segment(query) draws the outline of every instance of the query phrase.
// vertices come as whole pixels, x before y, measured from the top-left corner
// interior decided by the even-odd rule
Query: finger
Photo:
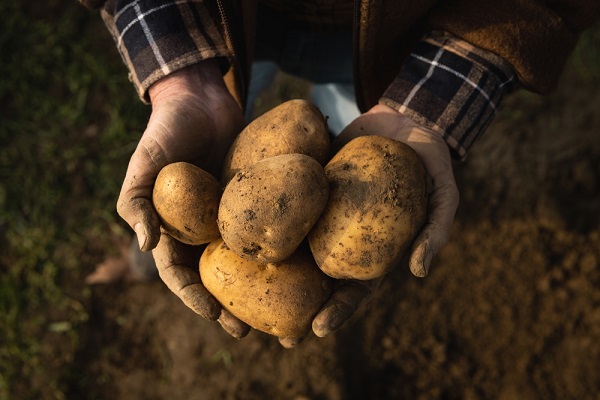
[[[153,252],[159,274],[160,277],[170,290],[182,300],[186,306],[206,319],[213,321],[218,319],[221,313],[221,306],[217,301],[206,289],[201,282],[198,269],[198,262],[200,255],[200,248],[185,245],[175,240],[165,233],[163,233],[159,242]]]
[[[148,251],[155,247],[160,239],[160,220],[154,208],[152,201],[152,191],[154,183],[159,172],[167,163],[160,146],[154,141],[144,136],[138,145],[131,158],[121,190],[117,204],[117,212],[132,228],[136,233],[141,250]]]
[[[153,203],[150,199],[142,198],[134,198],[124,199],[120,197],[117,206],[117,211],[122,218],[132,227],[136,234],[140,249],[143,251],[149,251],[156,247],[160,238],[160,220],[153,207]]]
[[[282,338],[278,338],[281,345],[283,347],[287,349],[291,349],[297,347],[304,339],[304,337],[300,338],[299,338],[280,337]]]
[[[424,226],[413,242],[409,265],[411,272],[418,277],[424,277],[428,274],[433,257],[439,252],[448,241],[459,201],[459,193],[456,184],[452,175],[441,177],[434,177],[433,190],[429,198],[429,210],[427,220]],[[440,185],[439,181],[446,182]]]
[[[218,321],[222,328],[229,334],[233,337],[237,339],[241,339],[245,337],[250,331],[250,326],[240,320],[224,309],[222,309]]]
[[[370,300],[374,291],[378,286],[382,278],[369,281],[356,281],[352,280],[346,281],[342,281],[335,291],[331,298],[321,309],[317,315],[313,320],[312,327],[314,333],[319,337],[325,337],[340,328],[356,311],[359,307]]]

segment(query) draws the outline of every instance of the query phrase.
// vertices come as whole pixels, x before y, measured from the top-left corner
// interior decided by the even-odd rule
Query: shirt
[[[456,157],[464,158],[468,151],[492,121],[504,95],[511,91],[515,83],[515,75],[510,65],[500,57],[491,52],[473,46],[464,41],[445,32],[431,32],[422,39],[404,63],[397,76],[380,99],[380,103],[389,106],[443,137]],[[153,83],[175,71],[207,59],[217,58],[226,63],[229,56],[225,42],[202,0],[134,0],[117,3],[112,13],[103,11],[103,17],[114,38],[121,55],[130,72],[130,78],[143,101],[148,102],[148,89]]]

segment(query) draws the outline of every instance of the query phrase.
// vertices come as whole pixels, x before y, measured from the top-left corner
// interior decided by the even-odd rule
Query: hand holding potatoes
[[[283,345],[292,345],[307,333],[308,321],[312,320],[312,330],[319,336],[325,336],[340,327],[364,302],[368,301],[384,275],[399,264],[404,254],[425,221],[427,205],[427,178],[424,166],[414,150],[401,142],[381,136],[370,135],[355,139],[342,148],[326,165],[323,171],[315,160],[303,154],[270,155],[254,159],[254,164],[240,166],[228,181],[219,208],[219,226],[222,238],[210,244],[200,262],[201,277],[207,288],[228,311],[256,329],[278,336]],[[234,153],[240,161],[252,159],[244,147],[237,147],[244,140],[236,140]],[[306,237],[310,245],[310,258],[303,254],[303,263],[297,262],[298,252],[308,250],[298,245]],[[274,126],[262,120],[260,125],[268,129],[262,135],[270,138]],[[262,142],[271,142],[277,148],[284,133]],[[328,280],[335,283],[329,293],[322,291]],[[241,139],[250,130],[251,124],[240,135]],[[250,147],[250,152],[256,153],[257,147]],[[292,112],[286,123],[294,120]],[[304,302],[308,298],[315,301],[309,304]],[[292,278],[299,270],[306,271]],[[293,109],[288,103],[286,113]]]
[[[199,256],[192,246],[184,245],[170,236],[161,234],[161,221],[152,203],[152,190],[159,171],[168,164],[183,161],[200,166],[207,171],[217,175],[224,156],[235,137],[245,125],[241,110],[224,85],[221,72],[216,62],[207,61],[196,66],[186,68],[162,79],[149,88],[152,105],[152,113],[146,129],[130,161],[117,204],[118,213],[136,232],[141,249],[147,251],[152,249],[161,278],[173,292],[181,298],[193,310],[208,319],[215,320],[220,316],[220,305],[204,290],[197,272],[197,260]]]
[[[424,167],[415,152],[405,144],[380,136],[364,136],[355,139],[342,148],[323,170],[315,160],[300,154],[281,155],[264,159],[239,171],[228,183],[219,207],[219,227],[223,238],[209,244],[200,261],[200,272],[203,283],[228,312],[255,328],[279,337],[283,345],[292,345],[307,334],[310,327],[319,336],[325,336],[340,327],[372,294],[383,276],[400,263],[402,257],[425,220],[427,200],[427,179]],[[299,245],[306,237],[311,250]],[[284,208],[281,203],[282,198],[286,199]]]
[[[219,321],[225,330],[236,337],[244,336],[246,325],[238,317],[257,328],[265,330],[265,324],[271,327],[268,333],[295,339],[304,335],[319,307],[328,300],[331,290],[330,279],[319,270],[309,252],[296,251],[325,206],[328,192],[328,182],[320,162],[305,153],[319,156],[322,163],[329,150],[329,139],[324,118],[315,107],[304,101],[292,101],[270,112],[267,117],[281,117],[267,124],[271,132],[262,145],[271,147],[254,158],[247,156],[255,147],[255,141],[245,141],[246,136],[255,134],[256,122],[243,129],[229,153],[237,172],[221,196],[222,190],[211,175],[189,163],[178,162],[167,165],[159,173],[153,189],[153,199],[164,233],[154,253],[157,264],[171,266],[169,279],[164,279],[188,306],[205,316],[214,316],[221,308],[212,295],[226,308],[220,311]],[[212,240],[203,255],[203,279],[210,287],[210,294],[194,273],[179,265],[188,266],[199,258],[199,245]],[[249,288],[260,287],[261,277],[265,278],[265,292],[258,295],[263,302],[249,306],[249,300],[256,298]],[[217,247],[219,230],[237,250],[238,255],[225,245]],[[215,234],[218,207],[219,229]],[[266,304],[269,312],[258,306]],[[269,315],[278,319],[265,320]],[[248,235],[238,238],[245,231]],[[275,312],[277,304],[280,312]]]
[[[381,136],[361,136],[347,143],[326,165],[325,171],[330,184],[330,193],[327,207],[308,236],[312,252],[319,267],[328,275],[338,279],[372,280],[381,278],[398,265],[425,221],[427,202],[427,178],[425,168],[415,151],[403,143]]]
[[[388,137],[373,135],[380,127],[367,116],[357,119],[356,130],[347,129],[345,146],[325,165],[310,155],[326,152],[329,142],[322,115],[301,100],[274,110],[261,121],[258,130],[251,129],[254,123],[242,131],[230,149],[221,182],[226,185],[222,193],[212,177],[189,168],[189,180],[175,177],[163,178],[170,168],[183,164],[171,165],[164,169],[155,186],[155,205],[165,230],[182,245],[211,242],[202,253],[199,265],[201,280],[195,282],[191,272],[180,270],[172,278],[187,305],[199,300],[207,315],[222,307],[220,324],[230,333],[248,326],[279,337],[283,346],[293,346],[312,329],[318,336],[325,336],[339,328],[372,294],[385,274],[398,265],[426,220],[428,194],[426,170],[417,154],[411,147]],[[165,265],[189,264],[195,259],[168,240],[161,241],[154,256]],[[187,281],[198,285],[194,295],[186,298]],[[243,141],[250,132],[261,140]],[[302,126],[313,118],[311,125],[315,132]],[[268,152],[256,149],[272,145]],[[220,233],[215,239],[214,224]],[[169,199],[170,194],[183,200]]]
[[[339,149],[351,140],[370,132],[375,132],[380,135],[405,143],[415,150],[424,165],[426,170],[432,181],[429,191],[427,218],[423,227],[415,239],[410,250],[409,266],[412,273],[416,276],[422,277],[427,275],[433,256],[438,253],[448,240],[455,213],[458,206],[459,195],[453,173],[451,158],[448,147],[442,137],[417,124],[411,119],[384,105],[376,105],[366,113],[360,116],[347,127],[332,145],[333,149]]]

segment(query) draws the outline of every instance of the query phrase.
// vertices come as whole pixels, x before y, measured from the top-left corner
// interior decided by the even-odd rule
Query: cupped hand
[[[325,337],[336,331],[360,309],[365,304],[369,302],[382,280],[382,278],[367,281],[351,280],[336,280],[334,284],[334,291],[331,297],[322,307],[313,320],[312,325],[312,330],[317,337]],[[279,338],[280,344],[286,348],[293,348],[299,345],[304,338],[285,338]]]
[[[377,105],[357,118],[345,128],[332,144],[334,154],[351,140],[359,136],[374,134],[391,138],[409,145],[421,158],[432,181],[429,197],[427,220],[420,232],[414,240],[408,256],[410,270],[415,276],[422,277],[427,275],[433,258],[442,248],[449,239],[451,228],[458,205],[459,195],[454,177],[449,149],[445,141],[437,134],[419,125],[408,117],[385,105]],[[322,308],[313,320],[312,329],[317,336],[324,337],[334,332],[353,316],[358,309],[370,301],[383,278],[369,281],[360,281],[356,280],[338,281],[332,297]],[[291,348],[299,343],[301,339],[280,338],[280,343],[285,347]]]
[[[152,104],[152,112],[147,126],[130,160],[117,205],[117,210],[121,217],[135,230],[142,250],[151,250],[156,246],[160,238],[160,222],[152,204],[152,190],[156,177],[161,169],[169,163],[184,161],[192,163],[214,174],[218,173],[222,158],[235,137],[243,128],[245,124],[241,110],[224,85],[220,70],[215,61],[206,61],[197,65],[183,69],[160,80],[150,87],[149,93]]]
[[[221,316],[221,307],[201,284],[198,270],[199,248],[179,243],[161,231],[159,218],[152,204],[153,185],[160,170],[168,164],[183,161],[195,164],[218,177],[222,160],[233,140],[245,125],[242,111],[225,86],[220,69],[215,61],[205,61],[197,65],[183,69],[160,80],[149,88],[149,93],[152,105],[152,112],[147,126],[130,160],[117,204],[117,212],[136,232],[141,249],[145,251],[152,250],[161,279],[186,305],[206,319],[215,320]]]
[[[404,143],[412,147],[421,159],[431,180],[431,185],[428,202],[428,212],[427,219],[420,232],[414,240],[410,250],[409,261],[410,270],[415,276],[422,277],[426,276],[429,271],[432,259],[448,241],[452,225],[459,201],[459,193],[454,177],[450,152],[447,144],[439,134],[419,125],[410,118],[385,105],[378,104],[356,119],[343,131],[335,142],[334,151],[338,150],[345,144],[356,137],[369,134],[384,136]]]

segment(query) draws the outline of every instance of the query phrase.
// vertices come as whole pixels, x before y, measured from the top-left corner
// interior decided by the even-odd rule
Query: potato
[[[308,236],[311,250],[318,265],[327,275],[340,279],[368,280],[382,277],[398,264],[424,223],[427,209],[427,175],[421,160],[411,147],[400,142],[380,136],[362,136],[351,141],[340,150],[324,168],[330,183],[330,194],[327,207]]]
[[[152,198],[154,206],[162,222],[163,228],[174,238],[186,244],[197,245],[208,243],[220,236],[217,224],[218,208],[222,192],[222,187],[219,181],[212,175],[195,165],[183,162],[177,162],[165,166],[158,174],[153,190]]]
[[[264,159],[237,173],[224,190],[219,207],[218,216],[218,225],[221,236],[234,253],[243,258],[264,263],[282,261],[293,253],[306,236],[327,204],[329,185],[322,166],[312,157],[301,154],[287,154]]]
[[[221,238],[209,244],[201,256],[199,267],[201,279],[205,287],[221,304],[224,308],[236,317],[256,329],[278,337],[300,338],[305,336],[311,329],[312,320],[322,306],[332,296],[333,280],[322,273],[315,263],[307,246],[302,246],[290,257],[283,262],[264,264],[243,259],[231,251]]]
[[[238,135],[225,158],[222,171],[222,182],[226,183],[240,170],[244,169],[260,160],[278,155],[298,153],[308,155],[314,158],[324,166],[328,160],[329,154],[330,141],[325,118],[316,106],[305,100],[297,99],[285,102],[262,115],[253,121]]]

